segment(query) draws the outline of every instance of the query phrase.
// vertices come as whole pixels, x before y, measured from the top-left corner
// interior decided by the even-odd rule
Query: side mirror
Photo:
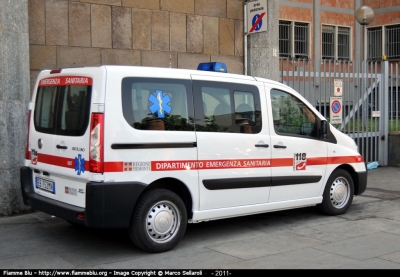
[[[325,120],[323,120],[322,122],[321,120],[320,136],[321,139],[322,137],[325,141],[327,138],[328,122]]]

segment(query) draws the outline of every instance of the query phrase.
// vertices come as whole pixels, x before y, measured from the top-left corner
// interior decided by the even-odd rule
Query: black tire
[[[342,169],[336,169],[331,175],[328,180],[324,190],[322,203],[318,205],[319,209],[324,213],[330,215],[337,215],[344,214],[349,208],[352,202],[354,194],[354,186],[352,178],[350,174],[346,171]]]
[[[179,196],[169,190],[161,189],[145,191],[140,198],[133,212],[129,229],[129,234],[132,241],[137,247],[143,250],[154,253],[163,252],[173,249],[179,243],[185,232],[187,224],[187,214],[185,205]]]

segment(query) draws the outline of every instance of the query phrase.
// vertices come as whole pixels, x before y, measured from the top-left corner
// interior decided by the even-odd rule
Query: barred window
[[[368,46],[367,59],[370,60],[380,60],[382,56],[382,29],[383,28],[380,27],[376,28],[369,28],[367,31],[367,40]]]
[[[335,57],[334,51],[334,47],[335,39],[334,41],[335,33],[335,27],[333,26],[323,26],[322,29],[322,59],[334,59]]]
[[[388,59],[399,58],[400,58],[400,25],[396,25],[394,26],[390,26],[386,27],[385,34],[386,39],[385,48],[385,52]]]
[[[279,21],[279,51],[281,57],[300,57],[307,58],[309,53],[309,23],[305,23],[286,21]]]
[[[350,32],[350,27],[344,27],[334,26],[322,25],[322,59],[329,60],[350,60],[350,43],[351,45],[350,37],[351,39]]]
[[[279,21],[279,50],[280,56],[286,57],[290,57],[291,55],[290,42],[291,32],[291,28],[292,22],[283,21]]]
[[[294,53],[295,57],[307,57],[308,55],[308,24],[304,23],[295,23],[294,30]]]
[[[338,59],[341,60],[349,60],[350,58],[350,28],[340,27],[338,29]]]

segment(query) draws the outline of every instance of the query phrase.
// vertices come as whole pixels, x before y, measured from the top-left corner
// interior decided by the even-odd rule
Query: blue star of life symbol
[[[153,103],[153,105],[149,107],[149,108],[152,114],[153,113],[157,112],[159,118],[164,118],[165,116],[165,112],[170,113],[171,113],[172,107],[167,104],[171,101],[169,95],[167,95],[163,96],[163,94],[162,90],[156,90],[156,96],[152,94],[149,95],[149,99],[148,100]]]
[[[75,160],[74,158],[75,163],[75,167],[74,168],[76,172],[77,170],[77,175],[82,175],[80,174],[85,172],[85,166],[84,168],[85,162],[86,164],[84,157],[83,159],[80,153],[77,158],[76,156]]]

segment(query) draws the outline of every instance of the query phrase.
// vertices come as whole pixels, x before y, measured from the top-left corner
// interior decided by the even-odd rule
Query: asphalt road
[[[400,168],[380,167],[368,172],[368,187],[363,195],[355,197],[352,206],[346,214],[334,217],[322,215],[314,207],[263,214],[195,224],[189,224],[184,238],[176,248],[169,252],[158,254],[149,254],[138,249],[131,243],[126,230],[101,230],[73,226],[62,220],[40,212],[10,217],[0,217],[0,269],[7,269],[400,269]]]

